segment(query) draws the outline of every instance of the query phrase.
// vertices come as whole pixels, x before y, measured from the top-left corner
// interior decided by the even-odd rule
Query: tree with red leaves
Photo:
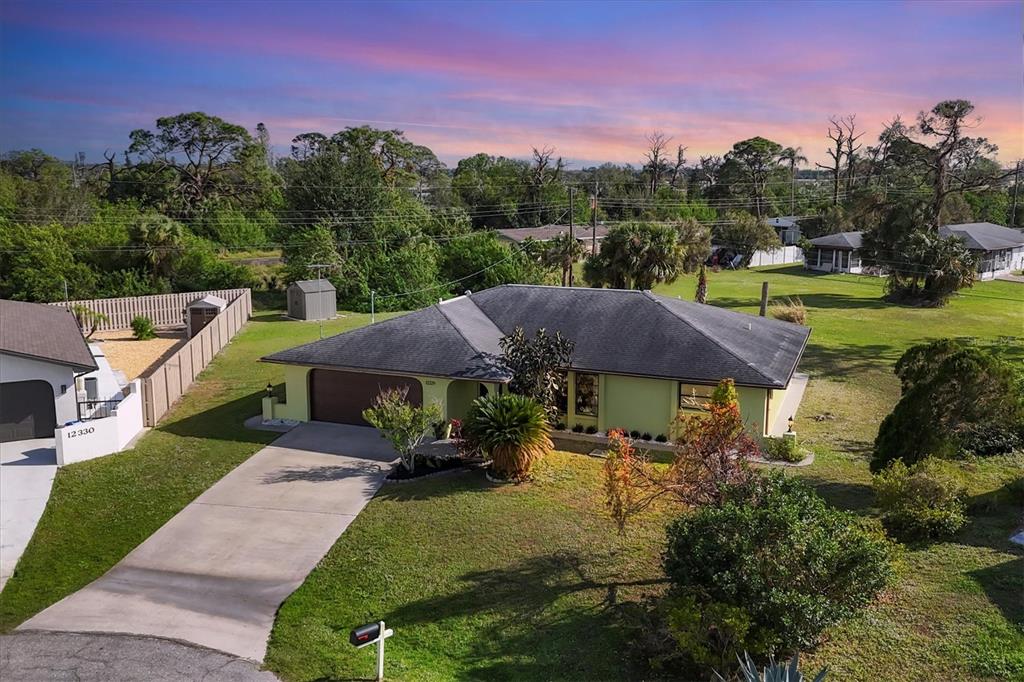
[[[680,412],[676,419],[679,431],[674,460],[667,468],[655,466],[644,453],[638,453],[623,431],[613,430],[608,433],[608,454],[604,467],[606,502],[621,532],[629,519],[663,498],[688,507],[715,505],[721,502],[723,485],[743,483],[755,475],[748,462],[749,458],[760,454],[759,443],[745,431],[731,379],[719,384],[705,414],[691,415]]]

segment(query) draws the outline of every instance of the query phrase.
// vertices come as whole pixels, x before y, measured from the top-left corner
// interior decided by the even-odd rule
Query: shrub
[[[156,337],[155,328],[152,321],[148,316],[138,315],[132,319],[131,324],[133,335],[136,340],[148,340]]]
[[[568,377],[562,369],[570,365],[575,344],[557,332],[551,336],[543,329],[538,329],[532,339],[528,338],[521,327],[516,327],[513,333],[501,339],[502,360],[513,376],[508,388],[514,393],[531,397],[540,404],[554,417],[556,410],[557,397]]]
[[[652,435],[648,432],[643,432],[645,433],[641,434],[641,439],[645,441],[648,441],[652,440]]]
[[[774,318],[785,321],[802,325],[806,325],[806,308],[799,297],[794,298],[788,298],[784,301],[774,300],[769,304],[769,311]]]
[[[545,409],[535,400],[526,396],[509,394],[479,397],[472,405],[463,428],[469,438],[478,443],[483,452],[491,458],[493,471],[498,475],[509,480],[522,480],[528,475],[534,463],[553,448],[550,438],[550,426]]]
[[[928,458],[908,467],[901,461],[897,460],[884,470],[874,476],[873,483],[877,501],[883,512],[883,522],[896,536],[905,539],[912,539],[924,537],[940,537],[952,535],[966,523],[966,489],[955,477],[944,470],[942,462],[933,458]]]
[[[414,406],[407,400],[408,388],[383,389],[374,400],[373,407],[363,410],[362,417],[381,432],[381,436],[389,441],[398,453],[402,464],[409,473],[414,473],[416,460],[414,452],[432,425],[440,420],[441,410],[435,402],[425,407]]]
[[[1024,448],[1024,428],[1003,423],[990,422],[982,424],[971,424],[961,430],[959,438],[960,442],[960,454],[984,457],[1008,453],[1018,449]]]
[[[738,396],[733,379],[729,378],[720,381],[712,392],[711,403],[715,405],[724,406],[738,404]]]
[[[893,580],[893,544],[878,530],[869,529],[850,513],[834,509],[806,485],[777,471],[736,485],[724,486],[722,501],[684,514],[670,524],[663,567],[672,585],[672,598],[690,613],[684,618],[676,613],[676,638],[691,650],[698,661],[732,661],[744,649],[758,655],[793,652],[816,645],[824,630],[853,616]]]
[[[662,443],[666,443],[668,439],[667,438],[664,434],[658,434],[655,438],[656,442]]]
[[[640,438],[641,433],[637,430],[634,429],[629,432],[630,437],[635,440]]]
[[[585,430],[586,433],[592,435],[597,433],[598,431],[597,427],[594,425],[588,425]]]
[[[583,433],[584,429],[583,425],[578,423],[572,427],[572,431],[575,433]]]
[[[929,456],[953,456],[960,450],[962,441],[971,438],[973,429],[996,424],[1018,429],[1024,421],[1024,392],[1021,378],[1013,364],[997,356],[994,350],[946,339],[913,347],[904,353],[894,368],[902,383],[902,395],[892,412],[882,421],[874,445],[872,470],[878,472],[897,458],[910,465]]]
[[[558,421],[555,426],[556,431],[557,430],[563,430],[563,432],[566,428],[566,423],[562,421]]]
[[[798,446],[797,439],[793,437],[781,437],[777,438],[767,437],[762,440],[762,448],[765,455],[766,459],[773,461],[782,461],[793,463],[801,461],[803,457]]]

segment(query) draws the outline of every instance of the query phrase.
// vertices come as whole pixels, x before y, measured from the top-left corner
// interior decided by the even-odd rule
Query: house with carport
[[[361,415],[383,388],[404,388],[414,404],[438,403],[445,418],[464,418],[476,397],[506,390],[511,377],[501,358],[500,340],[520,327],[530,337],[537,329],[560,333],[576,345],[566,375],[560,418],[567,426],[593,427],[600,432],[616,428],[667,435],[679,410],[699,413],[719,381],[727,377],[735,380],[741,412],[749,430],[756,435],[779,434],[796,409],[806,378],[794,376],[811,331],[807,327],[640,291],[523,285],[505,285],[447,300],[424,309],[263,357],[263,361],[283,366],[286,396],[265,399],[263,419],[318,421],[366,425]]]

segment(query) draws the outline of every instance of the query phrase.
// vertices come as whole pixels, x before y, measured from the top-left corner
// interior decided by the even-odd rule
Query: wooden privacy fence
[[[251,293],[250,289],[241,289],[232,302],[172,356],[142,378],[143,415],[145,426],[154,426],[173,404],[190,386],[199,374],[234,336],[250,317],[252,310]]]
[[[107,331],[129,329],[133,318],[138,315],[146,316],[158,327],[182,326],[185,322],[183,315],[186,306],[203,296],[212,294],[230,302],[246,293],[249,289],[228,289],[115,298],[55,302],[50,304],[73,310],[75,306],[81,305],[93,311],[104,314],[108,319],[97,326],[97,331]]]

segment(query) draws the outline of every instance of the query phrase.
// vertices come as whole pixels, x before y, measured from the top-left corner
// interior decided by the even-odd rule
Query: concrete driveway
[[[48,500],[57,468],[54,438],[47,438],[0,443],[0,591],[13,573],[15,567],[32,536]]]
[[[25,622],[19,629],[124,633],[182,640],[261,662],[278,605],[297,588],[378,489],[397,455],[373,428],[312,423],[300,425],[248,459],[191,503],[102,577]]]

